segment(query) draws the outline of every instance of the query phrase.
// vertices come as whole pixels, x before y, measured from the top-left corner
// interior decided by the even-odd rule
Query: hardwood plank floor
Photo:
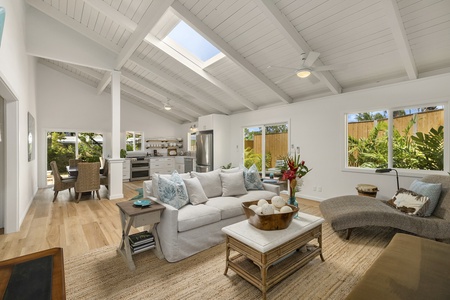
[[[108,200],[106,187],[102,187],[100,191],[101,201],[91,196],[83,196],[78,204],[74,202],[74,191],[63,191],[58,194],[57,200],[53,203],[53,188],[39,189],[22,224],[19,232],[8,234],[0,233],[0,261],[54,247],[63,247],[65,258],[81,255],[94,249],[110,245],[119,245],[121,234],[121,229],[119,213],[116,203],[127,200],[139,194],[136,189],[142,187],[142,180],[123,183],[124,199]],[[132,229],[134,233],[137,229]]]
[[[86,253],[94,249],[110,245],[119,245],[121,234],[121,227],[119,213],[116,203],[127,200],[139,194],[136,189],[142,187],[142,181],[124,182],[123,191],[125,198],[114,200],[108,200],[106,187],[102,187],[100,191],[101,200],[91,197],[83,196],[79,203],[74,202],[74,192],[63,191],[58,194],[57,200],[53,203],[53,188],[39,189],[22,224],[19,232],[8,234],[0,234],[0,261],[54,247],[62,247],[64,251],[64,257],[68,258]],[[311,206],[318,206],[319,202],[303,199],[297,199],[300,203]],[[138,232],[133,227],[131,233]]]

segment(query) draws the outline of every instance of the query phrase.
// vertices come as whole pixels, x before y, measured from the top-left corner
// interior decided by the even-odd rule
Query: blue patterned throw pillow
[[[158,190],[160,199],[162,202],[172,206],[177,209],[179,209],[185,205],[189,203],[189,199],[186,187],[181,177],[176,170],[174,171],[169,179],[161,176],[159,176],[158,183]]]
[[[243,166],[244,174],[244,180],[245,186],[247,190],[261,190],[263,189],[263,185],[260,177],[259,172],[255,164],[254,164],[248,169],[244,167]]]

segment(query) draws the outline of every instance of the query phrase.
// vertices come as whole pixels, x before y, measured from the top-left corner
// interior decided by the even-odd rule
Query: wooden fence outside
[[[284,156],[288,154],[288,133],[278,133],[274,134],[266,134],[266,153],[271,153],[271,167],[275,167],[276,161],[279,157]],[[250,148],[254,149],[254,153],[258,154],[262,154],[262,135],[254,135],[254,140],[246,140],[244,144],[245,148]]]
[[[426,133],[430,131],[431,127],[437,129],[440,125],[444,126],[444,110],[433,110],[435,111],[422,112],[412,115],[403,116],[394,118],[394,126],[403,136],[403,132],[407,127],[412,118],[416,115],[416,122],[413,126],[409,132],[409,135],[413,135],[417,132],[422,132]],[[358,139],[363,138],[367,138],[369,133],[374,127],[377,122],[383,121],[387,122],[387,119],[381,119],[383,120],[371,121],[366,121],[360,122],[348,123],[348,136]]]

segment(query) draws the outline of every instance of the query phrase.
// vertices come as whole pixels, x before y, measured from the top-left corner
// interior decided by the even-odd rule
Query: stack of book
[[[153,235],[149,232],[148,231],[145,231],[134,234],[128,236],[131,248],[132,253],[134,254],[142,252],[149,249],[155,248],[155,243]]]

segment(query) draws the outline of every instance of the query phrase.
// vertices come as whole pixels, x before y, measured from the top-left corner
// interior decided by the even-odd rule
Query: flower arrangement
[[[283,158],[286,168],[287,168],[282,177],[283,180],[288,180],[290,188],[290,198],[295,197],[295,193],[297,184],[297,178],[299,179],[306,175],[306,174],[312,170],[305,165],[305,161],[300,159],[300,155],[295,155],[291,156],[287,156]]]

